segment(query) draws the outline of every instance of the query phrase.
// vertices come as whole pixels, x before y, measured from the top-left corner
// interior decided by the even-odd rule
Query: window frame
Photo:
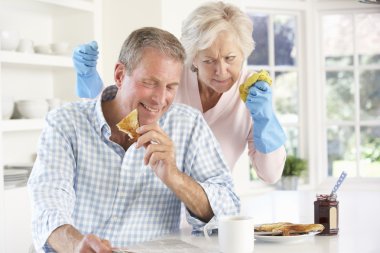
[[[360,2],[345,0],[335,1],[327,0],[292,0],[286,1],[268,0],[264,1],[256,0],[244,1],[243,8],[247,13],[290,14],[297,13],[298,17],[297,22],[297,35],[296,42],[298,46],[297,57],[297,64],[300,68],[298,73],[299,97],[299,119],[297,123],[293,125],[286,122],[280,122],[285,126],[299,126],[299,155],[308,159],[309,169],[304,185],[300,185],[299,189],[304,189],[315,190],[323,192],[329,192],[334,184],[337,178],[332,177],[328,177],[327,162],[327,151],[326,112],[324,92],[325,85],[324,58],[322,54],[322,45],[321,16],[327,13],[362,12],[376,12],[380,11],[380,6],[358,3]],[[347,178],[343,189],[366,190],[375,190],[380,191],[380,179],[376,178]],[[235,172],[242,169],[236,168],[232,174],[238,174],[235,179],[244,181],[245,188],[244,193],[269,190],[269,186],[259,180],[247,183],[246,177],[250,173]],[[237,167],[249,161],[245,151],[238,163]],[[273,48],[275,44],[271,40],[270,50],[270,54],[274,53]],[[275,73],[273,69],[268,69],[273,78]],[[262,68],[270,66],[259,66]],[[273,32],[271,34],[273,40]]]
[[[324,140],[321,144],[322,149],[321,155],[319,158],[322,163],[322,168],[326,168],[323,172],[319,171],[317,186],[324,188],[328,185],[332,185],[337,178],[329,176],[328,175],[327,131],[330,126],[349,126],[354,128],[355,142],[355,146],[358,151],[355,160],[357,173],[359,173],[360,152],[361,138],[360,128],[364,126],[378,126],[380,120],[360,120],[358,109],[360,112],[360,83],[359,78],[361,70],[378,69],[380,65],[362,66],[359,65],[358,55],[356,48],[357,40],[355,35],[353,42],[354,46],[353,56],[354,61],[352,66],[325,66],[325,61],[323,51],[323,43],[322,34],[323,36],[322,20],[325,15],[344,14],[352,15],[354,27],[353,33],[355,34],[356,22],[356,14],[373,13],[379,13],[370,7],[371,5],[366,5],[368,8],[360,8],[360,12],[355,8],[344,8],[326,9],[326,4],[324,4],[322,10],[318,11],[317,18],[318,32],[320,44],[319,49],[320,53],[318,58],[318,62],[320,67],[319,71],[319,75],[321,87],[320,93],[321,107],[317,111],[322,117],[322,128],[319,139]],[[352,71],[354,77],[355,87],[354,97],[355,103],[355,116],[353,121],[335,121],[327,119],[325,90],[326,92],[326,81],[325,76],[328,71],[336,71]],[[351,189],[374,190],[380,190],[380,178],[365,178],[358,176],[353,178],[347,178],[345,184],[347,188]]]

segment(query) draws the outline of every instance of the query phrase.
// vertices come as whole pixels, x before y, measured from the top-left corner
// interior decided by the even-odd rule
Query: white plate
[[[286,236],[282,236],[278,235],[278,236],[269,235],[255,234],[255,238],[259,241],[271,242],[280,243],[296,242],[312,238],[317,234],[321,232],[310,232],[310,233],[299,235]]]

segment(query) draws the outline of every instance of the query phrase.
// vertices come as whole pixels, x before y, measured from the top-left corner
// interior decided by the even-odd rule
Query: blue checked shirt
[[[101,101],[113,99],[117,91],[116,86],[109,86],[98,100],[71,103],[49,113],[46,118],[46,123],[39,142],[37,159],[34,165],[28,184],[33,206],[32,231],[34,244],[38,251],[55,252],[47,245],[47,239],[54,229],[64,224],[71,224],[83,234],[95,234],[101,238],[110,240],[112,246],[125,247],[140,242],[152,239],[179,229],[181,202],[175,195],[154,173],[151,168],[143,164],[144,148],[136,149],[134,144],[126,151],[120,146],[110,140],[111,130],[105,119],[101,109]],[[215,216],[237,214],[240,207],[239,199],[234,192],[231,175],[223,158],[219,145],[199,112],[185,105],[173,104],[159,121],[160,127],[170,136],[176,147],[176,161],[178,169],[190,176],[202,186],[208,198]],[[202,230],[205,223],[186,211],[186,217],[194,232]]]

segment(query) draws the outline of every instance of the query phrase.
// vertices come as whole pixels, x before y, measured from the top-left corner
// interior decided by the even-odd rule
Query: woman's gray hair
[[[179,40],[172,34],[164,30],[158,28],[152,27],[143,27],[145,28],[138,29],[132,32],[123,43],[119,56],[119,62],[123,63],[125,66],[128,74],[131,74],[136,67],[140,63],[144,49],[148,47],[158,49],[164,54],[176,60],[177,60],[183,64],[185,60],[186,56],[185,50]]]
[[[237,43],[246,59],[252,52],[254,48],[254,43],[252,35],[253,29],[253,25],[251,20],[248,15],[241,10],[236,6],[231,4],[220,2],[210,2],[200,6],[191,13],[184,21],[182,25],[182,30],[181,41],[186,51],[187,56],[186,61],[187,66],[191,66],[194,58],[198,52],[211,46],[218,34],[222,31],[230,32],[236,35]]]

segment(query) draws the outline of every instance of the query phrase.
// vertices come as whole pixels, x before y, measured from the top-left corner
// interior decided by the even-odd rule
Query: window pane
[[[251,14],[250,16],[253,22],[253,38],[255,42],[255,49],[252,54],[248,58],[248,65],[269,65],[269,45],[268,28],[269,16],[266,14]]]
[[[275,65],[287,65],[294,66],[295,64],[296,50],[295,45],[296,23],[296,19],[294,16],[282,15],[276,15],[274,18],[274,31],[275,53]]]
[[[275,99],[275,105],[276,111],[280,120],[284,122],[298,122],[298,108],[299,104],[298,99],[298,86],[297,84],[298,80],[297,76],[297,72],[275,72],[275,79],[273,91]]]
[[[380,120],[380,70],[369,70],[367,71],[363,71],[360,76],[360,120]]]
[[[358,50],[360,64],[364,65],[365,64],[380,64],[380,44],[379,46],[380,40],[380,13],[373,13],[371,14],[363,14],[357,15],[357,30],[356,34],[357,46],[357,52]]]
[[[330,71],[326,73],[326,88],[327,110],[327,118],[330,120],[354,120],[354,82],[353,73],[349,71]]]
[[[286,133],[287,139],[285,145],[286,150],[288,155],[300,156],[299,155],[299,141],[298,143],[299,135],[299,129],[296,127],[284,127],[284,129]]]
[[[326,66],[335,66],[339,65],[342,66],[353,65],[353,28],[352,15],[329,15],[323,17],[322,21],[323,31],[323,48]]]
[[[360,175],[364,177],[380,177],[380,127],[361,127],[361,152],[360,171]]]
[[[356,176],[356,157],[354,127],[349,127],[333,126],[328,128],[327,133],[328,160],[328,176],[332,176],[336,177],[340,175],[341,171],[344,170],[351,176]]]

